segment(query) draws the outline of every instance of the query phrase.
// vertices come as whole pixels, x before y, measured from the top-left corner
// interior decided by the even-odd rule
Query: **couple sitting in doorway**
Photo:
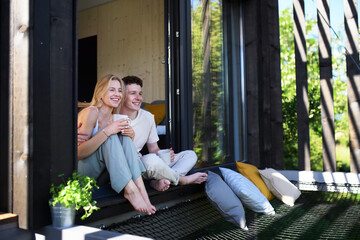
[[[156,153],[160,150],[156,141],[159,140],[153,115],[140,108],[142,101],[142,80],[134,76],[129,76],[122,79],[114,75],[107,75],[99,80],[96,85],[90,107],[86,108],[79,113],[78,120],[79,125],[78,136],[78,169],[81,174],[92,176],[96,179],[106,167],[108,171],[112,188],[119,193],[124,189],[124,196],[133,206],[136,210],[150,214],[154,213],[156,209],[150,202],[143,181],[142,176],[150,180],[150,186],[159,191],[166,191],[172,185],[200,184],[206,180],[208,174],[199,172],[186,176],[196,163],[197,157],[195,153],[189,150],[175,154],[171,148],[171,162],[168,166]],[[114,112],[127,115],[131,122],[126,119],[113,120]],[[146,143],[149,153],[143,156],[139,153]]]

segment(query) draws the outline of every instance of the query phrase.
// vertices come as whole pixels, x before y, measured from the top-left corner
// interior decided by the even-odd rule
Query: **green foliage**
[[[294,25],[292,13],[292,9],[288,8],[281,12],[279,17],[280,29],[281,63],[282,96],[284,141],[284,157],[285,169],[298,169],[298,136],[297,132],[296,83],[295,55],[294,30]],[[320,81],[319,66],[319,58],[317,38],[313,33],[316,26],[316,21],[311,19],[306,21],[306,35],[308,88],[309,106],[310,148],[311,164],[312,170],[322,171],[322,138],[321,115]],[[341,52],[341,45],[336,46],[332,55],[333,69],[334,109],[335,119],[336,142],[344,146],[348,146],[349,137],[348,132],[347,109],[347,105],[346,82],[340,77],[345,73],[344,66],[345,59]],[[339,167],[343,168],[343,164],[338,164]]]
[[[85,175],[81,175],[76,171],[74,171],[71,178],[68,178],[67,182],[65,182],[57,186],[51,185],[50,194],[52,194],[52,198],[49,202],[50,205],[55,206],[56,203],[62,204],[68,208],[73,207],[78,211],[81,207],[85,211],[84,215],[80,218],[83,220],[91,215],[94,211],[100,209],[96,205],[96,201],[92,201],[92,193],[94,188],[99,188],[96,184],[96,180],[93,178]],[[63,178],[63,174],[58,176]]]
[[[295,55],[294,40],[293,36],[294,28],[292,13],[290,9],[286,9],[279,15],[280,31],[281,61],[282,100],[283,119],[284,163],[285,169],[297,169],[298,165],[297,130],[297,120],[296,97],[296,83],[295,60]]]
[[[349,172],[350,170],[350,152],[349,147],[345,145],[337,144],[336,147],[336,152],[337,166],[337,170],[343,172]]]

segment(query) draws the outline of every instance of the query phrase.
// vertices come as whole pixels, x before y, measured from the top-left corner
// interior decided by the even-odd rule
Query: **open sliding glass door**
[[[188,0],[186,1],[166,1],[168,12],[167,18],[168,68],[166,73],[169,93],[169,113],[170,121],[169,128],[171,144],[176,150],[193,149],[198,155],[197,167],[204,167],[246,160],[246,150],[245,93],[243,57],[244,53],[243,44],[241,3],[237,1],[221,0]]]

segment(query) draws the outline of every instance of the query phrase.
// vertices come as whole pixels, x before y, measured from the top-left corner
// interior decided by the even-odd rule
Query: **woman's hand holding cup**
[[[105,128],[104,129],[106,133],[108,136],[119,133],[119,132],[123,133],[126,128],[127,130],[130,126],[129,125],[129,120],[127,117],[127,115],[113,114],[122,116],[120,119],[119,116],[117,116],[117,120],[114,116],[113,118],[113,122],[110,124]],[[123,117],[124,115],[126,117]]]
[[[114,121],[127,122],[129,125],[130,120],[128,116],[129,115],[117,114],[113,114],[113,121],[116,122]]]
[[[127,127],[129,128],[126,128],[121,131],[122,135],[127,136],[129,136],[133,141],[134,136],[135,138],[135,133],[132,127],[130,126]]]
[[[117,114],[113,114],[113,122],[115,122],[119,124],[119,126],[118,124],[120,130],[117,132],[121,132],[122,134],[122,135],[131,137],[133,139],[135,135],[135,133],[130,125],[130,120],[127,115]]]

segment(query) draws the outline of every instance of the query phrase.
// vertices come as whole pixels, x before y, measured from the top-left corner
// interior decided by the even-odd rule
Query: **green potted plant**
[[[52,219],[54,227],[69,227],[74,225],[75,217],[75,212],[81,208],[85,211],[81,219],[83,220],[91,215],[94,211],[99,209],[96,205],[96,201],[92,201],[92,193],[94,188],[99,188],[96,183],[96,180],[93,178],[85,175],[81,175],[76,171],[74,171],[71,177],[65,182],[57,186],[51,185],[50,192],[52,196],[49,203],[51,210]],[[63,178],[63,174],[58,176]]]

